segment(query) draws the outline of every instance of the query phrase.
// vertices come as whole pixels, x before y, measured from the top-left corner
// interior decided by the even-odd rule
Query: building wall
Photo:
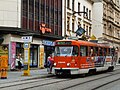
[[[116,50],[118,55],[117,59],[117,61],[120,56],[120,34],[119,36],[120,30],[120,15],[119,0],[94,0],[93,15],[94,19],[93,20],[93,30],[92,30],[95,35],[98,39],[100,43],[103,43],[108,44],[113,47],[116,48],[118,48],[118,50]]]
[[[89,33],[90,30],[91,32],[91,26],[92,28],[91,24],[92,25],[91,19],[92,21],[92,1],[91,0],[66,0],[64,2],[66,1],[66,6],[67,8],[63,10],[67,10],[65,11],[66,17],[63,19],[66,20],[66,26],[64,26],[65,28],[64,27],[65,33],[63,34],[70,36],[75,36],[76,35],[75,32],[78,28],[78,26],[81,26],[83,28]],[[85,11],[85,13],[87,8],[88,12],[88,19],[86,15],[84,17],[84,13],[76,13],[73,15],[74,12],[84,12]],[[78,3],[80,3],[80,10],[78,10]],[[89,19],[89,9],[91,12],[91,16]],[[73,6],[74,5],[74,11],[73,9],[72,11]],[[84,11],[83,7],[85,7],[85,9]],[[74,3],[73,5],[73,1],[74,1]],[[90,36],[91,34],[91,33],[90,31]],[[69,3],[69,7],[68,5]]]
[[[22,26],[22,29],[26,29],[32,31],[41,32],[42,30],[40,28],[42,24],[45,24],[45,26],[47,29],[51,29],[51,32],[49,33],[48,34],[60,36],[62,35],[62,1],[60,0],[22,0],[22,24],[21,22]]]
[[[96,38],[102,37],[103,29],[103,23],[102,19],[103,15],[103,3],[101,2],[95,2],[93,5],[93,17],[94,17],[92,21],[93,22],[92,27],[92,34],[94,34]]]
[[[30,55],[32,64],[34,64],[34,60],[37,60],[37,63],[38,67],[44,67],[44,62],[45,60],[47,63],[46,59],[50,53],[53,53],[54,49],[54,40],[62,38],[62,17],[62,13],[61,0],[0,0],[0,30],[1,34],[0,37],[3,37],[4,39],[4,40],[2,44],[8,45],[9,49],[9,64],[11,69],[14,69],[15,67],[15,63],[16,55],[19,55],[17,54],[22,53],[24,59],[24,49],[23,47],[24,43],[21,38],[23,34],[24,35],[33,35],[33,42],[31,42],[31,50]],[[42,23],[47,25],[46,26],[45,29],[51,28],[51,32],[47,32],[47,31],[44,33],[41,32],[40,26]],[[40,53],[41,48],[40,47],[42,44],[44,48],[45,46],[44,52],[42,55],[43,58],[41,59],[41,51]],[[16,54],[14,54],[11,51],[13,47],[12,46],[16,47]],[[14,53],[15,53],[15,49],[14,48]],[[13,58],[12,58],[14,55],[14,61]],[[41,65],[40,63],[42,63],[42,66]],[[40,61],[42,60],[42,62]]]
[[[21,22],[21,16],[20,18],[21,14],[21,0],[0,0],[0,26],[7,27],[21,27],[21,25],[20,20]]]

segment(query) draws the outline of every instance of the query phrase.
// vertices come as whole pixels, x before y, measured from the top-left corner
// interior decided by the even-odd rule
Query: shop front
[[[44,63],[47,63],[47,57],[50,55],[48,54],[53,54],[54,52],[54,44],[55,46],[54,41],[44,40],[43,39],[44,51],[45,55],[45,59]]]

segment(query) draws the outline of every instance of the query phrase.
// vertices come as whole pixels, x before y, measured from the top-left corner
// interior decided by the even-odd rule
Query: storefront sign
[[[32,36],[24,36],[20,39],[22,39],[22,41],[27,42],[32,42],[33,40]]]
[[[43,40],[43,44],[49,46],[55,46],[55,43],[52,41]]]
[[[46,28],[45,25],[46,24],[40,24],[40,29],[44,35],[45,32],[49,32],[50,34],[51,30],[50,28]]]

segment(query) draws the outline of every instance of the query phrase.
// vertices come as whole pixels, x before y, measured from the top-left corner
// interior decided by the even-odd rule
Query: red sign
[[[40,29],[44,35],[45,32],[49,32],[50,34],[51,30],[50,28],[46,28],[45,25],[46,24],[42,24],[40,25]]]

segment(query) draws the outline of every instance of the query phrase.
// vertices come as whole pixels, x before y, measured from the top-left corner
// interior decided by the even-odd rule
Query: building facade
[[[119,0],[92,0],[94,1],[93,8],[93,15],[94,19],[92,20],[93,22],[92,32],[97,38],[100,42],[101,43],[109,44],[110,45],[114,47],[117,54],[117,62],[119,57],[120,57],[120,7]]]
[[[78,26],[79,26],[85,29],[86,31],[85,35],[90,36],[91,36],[92,32],[91,34],[92,30],[91,32],[92,27],[91,29],[92,25],[92,20],[91,22],[92,18],[92,9],[93,1],[89,0],[64,0],[63,5],[64,9],[63,7],[63,14],[64,12],[62,22],[64,24],[62,28],[64,30],[63,35],[63,36],[67,35],[68,36],[76,36],[76,35],[75,33],[78,28]],[[84,13],[85,12],[87,13]]]
[[[1,31],[0,37],[4,39],[4,40],[1,45],[7,45],[8,47],[9,60],[8,60],[10,68],[11,69],[15,69],[16,65],[15,64],[16,60],[15,62],[16,57],[18,54],[22,54],[24,60],[24,46],[23,48],[24,43],[21,38],[21,37],[26,36],[31,36],[33,37],[33,41],[31,42],[30,49],[30,66],[33,67],[39,67],[43,66],[44,62],[46,62],[47,58],[49,54],[54,52],[54,41],[58,39],[62,39],[62,0],[1,0],[0,3],[0,33]],[[40,51],[42,50],[43,49],[42,55]],[[42,61],[41,63],[41,59],[43,59]],[[42,58],[40,57],[45,56]]]

